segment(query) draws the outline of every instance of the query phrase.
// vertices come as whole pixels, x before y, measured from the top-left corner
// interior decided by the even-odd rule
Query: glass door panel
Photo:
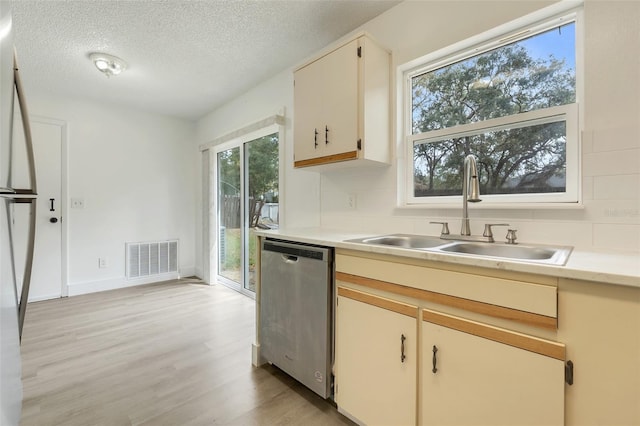
[[[279,217],[278,192],[279,170],[279,133],[275,132],[258,138],[238,142],[235,147],[220,150],[216,155],[216,189],[218,226],[215,238],[217,239],[217,264],[218,278],[220,282],[253,297],[255,293],[256,281],[256,262],[259,246],[255,228],[274,229],[278,227]]]
[[[240,147],[236,147],[217,153],[217,160],[218,227],[217,237],[218,257],[218,275],[230,281],[231,285],[240,287],[242,280],[242,244],[241,185]]]
[[[279,133],[274,133],[244,143],[244,156],[246,191],[244,191],[245,231],[246,238],[244,247],[245,259],[245,276],[243,288],[251,292],[255,292],[255,261],[257,257],[258,243],[254,228],[273,229],[278,227],[279,214],[278,203],[279,151]]]

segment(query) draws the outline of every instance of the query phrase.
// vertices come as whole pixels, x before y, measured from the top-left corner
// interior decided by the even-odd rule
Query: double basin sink
[[[384,246],[438,253],[445,253],[476,257],[500,259],[522,262],[563,266],[567,261],[572,248],[563,246],[549,246],[478,242],[458,241],[448,241],[436,237],[402,234],[386,235],[348,240],[344,241],[377,246]]]

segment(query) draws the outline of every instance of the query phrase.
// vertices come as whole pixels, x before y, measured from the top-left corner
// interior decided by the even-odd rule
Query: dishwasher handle
[[[298,261],[298,256],[283,254],[281,256],[285,263],[290,263],[288,264],[297,263]]]
[[[315,246],[307,244],[300,244],[285,242],[267,240],[262,243],[262,250],[265,252],[279,253],[283,259],[288,260],[292,263],[296,262],[300,259],[309,259],[315,261],[321,261],[325,262],[329,261],[331,250],[326,247]]]

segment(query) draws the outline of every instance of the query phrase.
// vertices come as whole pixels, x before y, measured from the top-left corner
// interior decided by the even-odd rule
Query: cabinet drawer
[[[410,295],[410,289],[423,290],[433,295],[443,295],[457,298],[534,314],[557,320],[557,286],[516,280],[512,278],[502,278],[448,270],[410,264],[400,263],[390,260],[375,259],[342,253],[336,253],[336,280],[344,279],[351,282],[353,277],[363,277],[362,282],[366,285],[366,279],[373,280],[368,283],[372,286],[386,283],[398,285],[398,290],[409,291],[408,296],[422,298],[419,291]]]

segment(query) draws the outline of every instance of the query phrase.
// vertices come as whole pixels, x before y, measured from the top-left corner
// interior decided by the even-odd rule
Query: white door
[[[63,297],[62,267],[62,213],[63,201],[61,196],[63,124],[32,118],[30,123],[34,147],[38,194],[34,259],[29,297],[29,302]],[[21,122],[15,122],[14,127],[14,156],[13,164],[17,166],[13,171],[13,187],[20,188],[28,185],[28,173],[22,165],[26,164],[26,154]],[[28,226],[28,204],[13,204],[15,236],[27,235]],[[26,252],[25,241],[15,240],[16,250],[17,280],[19,285],[22,285],[24,258]]]

